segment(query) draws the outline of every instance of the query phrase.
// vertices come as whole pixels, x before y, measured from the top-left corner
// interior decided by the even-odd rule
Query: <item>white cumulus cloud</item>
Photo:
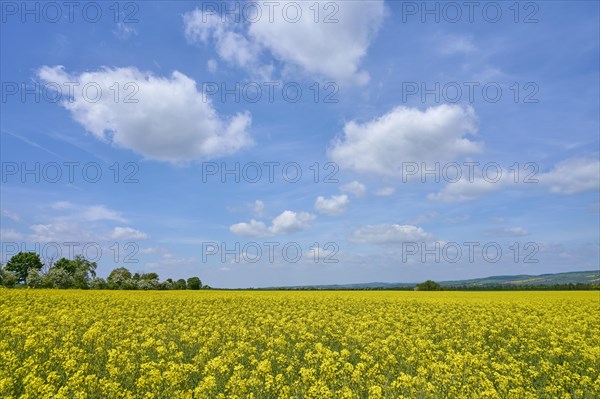
[[[494,179],[485,179],[481,177],[471,179],[462,178],[456,182],[448,182],[444,188],[438,192],[428,194],[427,198],[431,200],[446,202],[461,202],[474,200],[493,192],[505,188],[509,183],[508,178],[504,177],[497,181]]]
[[[589,157],[579,157],[565,160],[556,164],[554,168],[548,172],[540,175],[539,178],[540,183],[549,186],[551,192],[562,194],[572,194],[584,191],[593,190],[598,190],[600,187],[600,160]]]
[[[238,223],[230,226],[230,231],[235,234],[240,236],[247,237],[261,237],[265,236],[269,234],[269,230],[264,222],[252,219],[249,223],[244,222]]]
[[[508,235],[515,236],[523,236],[529,234],[529,233],[528,229],[521,227],[508,227],[503,229],[503,232]]]
[[[10,219],[16,222],[20,222],[21,219],[19,215],[15,212],[10,211],[5,209],[6,210],[2,210],[1,214],[2,216]]]
[[[422,228],[412,225],[386,224],[379,224],[377,225],[367,225],[359,228],[353,232],[349,238],[350,242],[361,243],[386,244],[406,242],[412,242],[429,240],[431,238],[431,234],[426,232]]]
[[[255,215],[259,217],[262,217],[264,214],[265,203],[261,200],[256,200],[254,204],[253,203],[253,208],[252,210]]]
[[[31,225],[30,228],[32,232],[28,237],[29,240],[33,242],[65,242],[70,241],[74,242],[91,241],[93,240],[89,231],[86,231],[84,226],[79,223],[63,220],[54,220],[50,223],[43,223]],[[98,237],[94,237],[95,240]]]
[[[0,229],[0,241],[16,240],[20,240],[24,237],[23,236],[22,234],[13,229]]]
[[[488,236],[514,237],[525,236],[529,234],[528,228],[521,227],[503,227],[505,228],[494,229],[486,231],[484,234]]]
[[[143,72],[135,68],[103,68],[97,71],[69,75],[62,66],[44,66],[38,70],[38,76],[49,85],[56,84],[64,88],[62,95],[67,96],[67,82],[76,84],[72,97],[61,102],[74,119],[98,139],[122,148],[130,149],[150,159],[174,163],[215,158],[235,153],[253,144],[248,131],[251,124],[250,113],[239,113],[228,119],[221,117],[204,94],[198,90],[194,80],[177,71],[166,77],[156,76],[149,72]]]
[[[148,235],[145,233],[130,227],[115,227],[109,235],[110,239],[121,240],[143,240],[148,238]]]
[[[122,222],[126,222],[126,220],[121,213],[108,208],[103,205],[93,205],[88,207],[84,207],[81,211],[81,216],[83,220],[90,221],[109,220]]]
[[[383,188],[382,188],[376,192],[375,191],[375,195],[380,196],[390,196],[394,194],[395,192],[395,188],[393,187],[385,187]]]
[[[335,138],[328,152],[331,159],[336,162],[343,168],[386,176],[399,176],[403,162],[439,162],[455,160],[459,157],[480,152],[483,148],[481,143],[471,140],[468,136],[475,135],[477,131],[475,111],[470,107],[444,104],[436,107],[432,107],[422,111],[416,108],[398,107],[380,117],[364,123],[352,121],[344,125],[343,136]]]
[[[315,219],[315,216],[306,212],[295,212],[287,210],[274,218],[270,230],[273,234],[286,234],[307,229],[309,227],[309,222]]]
[[[366,186],[363,184],[357,181],[352,181],[341,186],[340,189],[343,192],[347,192],[352,194],[357,197],[361,197],[365,195],[366,191]]]
[[[191,42],[214,43],[216,51],[220,58],[235,65],[249,68],[255,71],[270,67],[260,60],[262,53],[267,53],[282,64],[284,70],[288,72],[295,70],[302,74],[323,76],[345,83],[366,84],[369,80],[369,74],[361,68],[361,61],[366,55],[370,44],[381,26],[385,9],[383,0],[374,0],[367,3],[350,1],[340,2],[321,1],[301,2],[287,1],[273,2],[274,8],[270,11],[263,3],[258,3],[262,10],[261,18],[252,18],[252,23],[235,23],[228,18],[223,19],[215,13],[197,9],[186,13],[183,17],[186,38]]]
[[[334,216],[340,215],[344,213],[349,202],[348,195],[333,195],[328,199],[322,196],[317,197],[315,204],[315,209],[320,213],[329,215]]]
[[[230,231],[235,234],[246,237],[261,237],[292,233],[295,232],[305,230],[310,227],[310,222],[315,219],[315,215],[305,212],[297,212],[286,210],[272,220],[271,226],[267,226],[264,222],[252,219],[249,223],[244,222],[238,223],[230,226]]]

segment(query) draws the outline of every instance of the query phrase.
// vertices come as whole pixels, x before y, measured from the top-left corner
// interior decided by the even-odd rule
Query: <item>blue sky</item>
[[[1,234],[3,263],[19,249],[35,250],[48,257],[82,253],[98,262],[101,277],[117,266],[177,279],[196,275],[213,287],[231,287],[457,279],[504,274],[536,274],[599,268],[599,7],[597,2],[479,2],[471,10],[462,3],[378,1],[346,2],[213,2],[187,1],[83,2],[73,10],[66,2],[39,3],[3,2],[1,31]]]

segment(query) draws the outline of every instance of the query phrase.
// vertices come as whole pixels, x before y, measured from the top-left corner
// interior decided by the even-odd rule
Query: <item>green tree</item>
[[[7,263],[5,269],[16,273],[17,278],[19,282],[25,282],[28,274],[30,270],[42,270],[43,264],[40,259],[39,255],[33,252],[20,252],[12,257]]]
[[[192,277],[187,279],[187,288],[190,290],[198,290],[202,287],[201,280],[197,277]]]
[[[138,288],[144,290],[154,290],[160,288],[159,277],[157,273],[143,273],[140,277],[140,279],[137,284]]]
[[[138,288],[144,290],[156,290],[160,288],[160,284],[158,279],[141,279],[138,283]]]
[[[153,272],[149,273],[145,273],[141,275],[140,279],[145,280],[159,280],[159,275],[156,273]]]
[[[10,271],[5,268],[3,269],[1,262],[0,265],[0,286],[3,286],[8,288],[13,287],[17,282],[18,278],[16,273],[12,271]]]
[[[72,280],[72,286],[73,288],[82,289],[88,289],[89,287],[89,283],[90,279],[86,271],[80,269],[76,269],[74,273],[71,274]]]
[[[187,284],[185,279],[179,279],[175,284],[175,288],[173,289],[182,290],[188,289],[187,288]]]
[[[14,287],[17,283],[18,281],[18,277],[17,273],[10,271],[4,271],[3,281],[3,285],[8,288]]]
[[[109,288],[114,289],[129,289],[133,288],[132,275],[130,271],[124,267],[120,267],[113,270],[108,276],[107,281]]]
[[[63,257],[64,258],[62,258],[55,262],[51,268],[61,269],[65,271],[70,274],[72,274],[76,271],[77,267],[76,263],[71,260],[68,259]]]
[[[89,282],[89,288],[92,289],[107,289],[108,285],[104,279],[96,277],[93,277]]]
[[[81,255],[77,255],[72,261],[66,258],[61,258],[52,266],[50,270],[61,270],[67,273],[71,278],[71,284],[72,288],[85,289],[89,288],[89,284],[90,278],[94,278],[96,275],[95,271],[97,266],[95,262],[91,262]],[[60,283],[64,285],[65,283]]]
[[[77,255],[71,262],[75,265],[75,270],[83,273],[90,278],[96,278],[96,272],[97,266],[96,262],[91,262],[81,255]]]
[[[431,280],[428,280],[424,282],[416,285],[416,289],[420,291],[439,291],[444,290],[442,286],[436,282]]]
[[[35,288],[43,288],[45,282],[44,279],[44,275],[39,271],[34,269],[29,272],[27,277],[26,280],[26,284],[28,287]]]
[[[68,271],[62,268],[52,267],[44,277],[44,285],[50,288],[57,288],[62,289],[73,288],[74,284],[73,277]]]

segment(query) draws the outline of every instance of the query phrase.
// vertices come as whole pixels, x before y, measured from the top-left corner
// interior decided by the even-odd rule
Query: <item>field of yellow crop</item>
[[[516,398],[600,398],[600,294],[596,292],[488,292],[482,293],[436,292],[243,292],[209,291],[141,292],[28,290],[0,290],[0,398],[16,398],[330,398]]]

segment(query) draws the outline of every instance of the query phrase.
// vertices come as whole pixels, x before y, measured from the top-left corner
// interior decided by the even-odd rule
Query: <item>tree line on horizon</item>
[[[71,260],[64,257],[45,266],[36,252],[20,252],[9,259],[5,267],[0,262],[0,287],[10,288],[15,287],[73,289],[140,290],[190,290],[211,289],[208,285],[203,285],[199,277],[175,280],[168,278],[161,282],[157,273],[131,273],[127,268],[119,267],[111,271],[106,280],[96,276],[97,264],[86,259],[82,256],[76,256]],[[428,280],[413,287],[408,286],[339,288],[341,290],[378,290],[453,291],[526,291],[567,290],[600,290],[600,284],[586,283],[571,283],[540,285],[497,285],[461,286],[443,286],[433,280]],[[282,290],[323,290],[317,287],[301,287],[289,288],[281,287]],[[337,288],[327,288],[333,291]],[[263,290],[259,288],[251,290]]]
[[[170,278],[160,282],[158,273],[131,273],[126,267],[119,267],[112,270],[106,280],[96,276],[96,270],[97,266],[96,262],[91,262],[79,254],[72,259],[62,258],[47,265],[42,262],[38,254],[34,252],[19,252],[8,260],[4,267],[0,262],[0,285],[9,288],[20,286],[32,288],[85,289],[131,290],[192,290],[209,289],[209,286],[203,285],[199,277],[191,277],[186,280],[182,279],[174,280]]]

